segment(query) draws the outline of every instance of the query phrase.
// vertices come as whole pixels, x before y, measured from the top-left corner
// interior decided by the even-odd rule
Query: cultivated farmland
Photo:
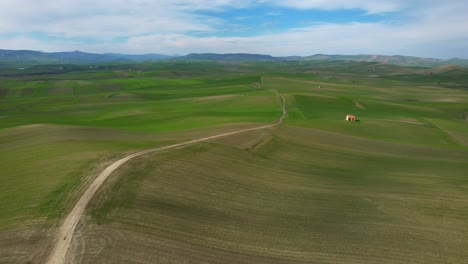
[[[0,180],[0,263],[45,263],[53,247],[60,224],[95,177],[112,162],[137,151],[165,146],[199,138],[276,123],[282,112],[282,100],[272,89],[285,96],[287,115],[282,125],[237,134],[137,157],[124,164],[106,180],[87,207],[72,237],[66,263],[465,263],[468,258],[468,208],[468,97],[467,68],[442,68],[429,75],[426,68],[409,68],[372,63],[342,62],[223,63],[167,61],[132,65],[105,65],[97,69],[78,69],[56,73],[53,65],[26,75],[12,71],[0,78]],[[355,114],[359,122],[344,122],[345,114]],[[264,80],[261,88],[252,84],[259,81]]]

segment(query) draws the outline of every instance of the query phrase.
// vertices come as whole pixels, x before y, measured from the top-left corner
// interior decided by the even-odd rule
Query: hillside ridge
[[[416,66],[431,67],[447,65],[454,65],[468,67],[468,59],[458,59],[460,58],[444,59],[428,58],[398,55],[372,55],[368,54],[348,55],[336,55],[318,54],[307,56],[275,56],[264,54],[242,53],[191,53],[187,55],[181,56],[158,54],[151,53],[147,54],[131,54],[109,53],[98,54],[79,51],[61,52],[47,52],[27,50],[4,50],[0,49],[0,64],[18,66],[27,65],[54,64],[82,64],[105,63],[119,63],[130,62],[151,61],[172,59],[183,60],[225,61],[347,61],[370,62],[410,66]]]

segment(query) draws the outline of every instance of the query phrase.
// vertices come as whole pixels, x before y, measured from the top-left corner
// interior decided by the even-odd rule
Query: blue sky
[[[79,0],[22,0],[8,1],[0,1],[0,49],[26,49],[48,51],[65,51],[78,50],[97,53],[112,52],[139,54],[145,53],[184,54],[195,52],[235,53],[239,52],[269,54],[278,56],[324,54],[365,54],[406,55],[441,58],[459,57],[468,59],[468,24],[465,19],[468,12],[468,2],[460,0],[318,0],[236,0]]]
[[[297,9],[285,7],[281,8],[268,5],[259,5],[248,8],[230,9],[215,11],[199,11],[198,14],[217,18],[226,22],[217,31],[204,34],[222,37],[233,36],[249,37],[267,33],[272,34],[286,32],[291,29],[317,25],[324,23],[346,23],[359,22],[366,23],[392,19],[394,13],[384,14],[368,14],[365,10],[355,9],[322,10],[318,9]]]

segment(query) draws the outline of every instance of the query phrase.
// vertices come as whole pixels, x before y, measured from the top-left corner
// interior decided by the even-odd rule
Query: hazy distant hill
[[[6,64],[27,65],[50,64],[88,64],[97,63],[120,62],[155,60],[171,58],[172,56],[156,54],[134,55],[109,53],[105,54],[96,54],[77,51],[69,52],[57,52],[49,53],[37,51],[23,50],[0,50],[0,63]]]
[[[273,61],[278,59],[278,58],[268,55],[255,54],[241,53],[223,54],[209,53],[193,53],[185,56],[179,57],[179,59],[198,60],[203,60],[226,61]]]
[[[23,63],[27,65],[30,64],[69,64],[92,63],[99,63],[104,62],[117,61],[122,60],[108,55],[100,54],[85,53],[79,51],[67,52],[63,52],[47,53],[38,51],[20,50],[0,50],[0,61],[3,62],[17,63],[19,64]]]
[[[234,61],[269,61],[292,60],[323,60],[338,61],[336,60],[351,61],[378,62],[378,63],[402,65],[413,66],[428,66],[428,67],[445,65],[452,64],[450,65],[468,66],[468,60],[453,58],[455,59],[445,60],[437,59],[395,55],[394,56],[376,55],[332,55],[318,54],[310,56],[300,57],[302,56],[275,57],[268,55],[239,53],[229,54],[201,53],[195,53],[180,57],[177,59],[196,60]]]
[[[238,53],[217,54],[215,53],[194,53],[183,56],[173,56],[158,54],[149,54],[135,55],[112,53],[97,54],[78,51],[66,52],[57,52],[49,53],[37,51],[23,50],[0,50],[0,65],[27,66],[45,64],[83,64],[106,63],[131,62],[140,61],[150,61],[166,59],[191,60],[228,61],[280,61],[284,60],[293,61],[303,60],[316,61],[335,61],[339,60],[348,61],[359,61],[412,66],[423,66],[430,67],[448,65],[468,66],[468,60],[455,58],[447,60],[395,55],[396,56],[374,55],[332,55],[318,54],[310,56],[300,57],[302,56],[276,57],[269,55],[258,54]]]
[[[463,66],[468,66],[468,60],[455,58],[447,60],[436,59],[432,58],[427,58],[408,56],[395,55],[391,56],[379,55],[368,55],[364,54],[358,55],[330,55],[319,54],[311,56],[303,57],[303,59],[308,60],[344,60],[353,61],[376,62],[388,64],[404,65],[411,66],[433,66],[450,65],[448,64]]]
[[[239,53],[229,53],[225,54],[209,53],[192,53],[185,56],[179,57],[177,59],[196,60],[203,60],[226,61],[270,61],[291,60],[289,61],[300,60],[305,57],[298,56],[278,57],[274,57],[270,55],[259,54]]]
[[[112,57],[113,58],[118,58],[126,60],[135,61],[143,61],[158,60],[165,59],[174,58],[175,56],[159,54],[152,54],[132,55],[128,54],[110,53],[104,53],[104,55],[107,55]]]

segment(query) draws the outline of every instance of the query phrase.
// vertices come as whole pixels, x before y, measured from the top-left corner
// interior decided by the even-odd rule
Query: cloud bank
[[[465,22],[468,11],[468,3],[452,0],[442,1],[401,0],[383,1],[359,0],[292,0],[288,1],[270,0],[253,1],[249,0],[160,0],[156,1],[144,0],[83,0],[79,1],[63,0],[46,1],[18,0],[0,2],[0,49],[26,49],[50,51],[82,50],[89,52],[152,53],[175,54],[185,54],[195,52],[206,52],[229,53],[242,52],[278,55],[309,55],[317,53],[338,54],[396,54],[443,58],[456,57],[468,58],[468,27]],[[235,10],[239,13],[257,10],[259,17],[273,17],[277,19],[270,25],[280,25],[290,10],[325,12],[349,10],[363,13],[353,21],[339,23],[311,17],[298,26],[277,28],[273,26],[264,29],[258,24],[237,25],[241,19],[229,15],[229,10]],[[256,34],[239,35],[233,31],[237,28],[250,28]],[[377,17],[371,21],[365,21],[368,16]]]

